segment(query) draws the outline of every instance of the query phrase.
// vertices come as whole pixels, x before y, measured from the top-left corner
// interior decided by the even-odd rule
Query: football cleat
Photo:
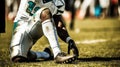
[[[77,59],[75,55],[67,55],[64,53],[58,53],[58,54],[55,59],[55,62],[58,63],[67,63],[65,64],[71,63],[75,61]]]

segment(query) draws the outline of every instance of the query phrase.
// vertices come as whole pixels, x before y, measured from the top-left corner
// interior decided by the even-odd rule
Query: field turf
[[[71,31],[68,27],[69,25],[69,23],[66,23],[66,26],[70,35],[75,41],[79,50],[79,57],[77,61],[74,62],[76,63],[70,64],[58,64],[54,63],[54,60],[44,61],[33,62],[15,63],[10,62],[9,53],[9,49],[12,32],[13,23],[11,21],[7,20],[6,21],[6,33],[1,33],[0,36],[0,67],[120,67],[120,20],[119,20],[116,18],[98,19],[92,19],[88,18],[84,20],[75,19],[75,29]],[[43,36],[42,38],[38,40],[36,44],[33,46],[32,50],[37,51],[43,51],[44,48],[48,46],[49,46],[47,39]],[[61,47],[62,51],[67,52],[67,44],[63,42],[63,41],[59,39],[59,40]]]

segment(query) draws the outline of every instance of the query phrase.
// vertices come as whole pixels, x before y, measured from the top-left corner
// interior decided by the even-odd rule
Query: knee
[[[40,17],[42,22],[46,20],[51,18],[52,16],[52,15],[49,9],[44,9],[41,13]]]

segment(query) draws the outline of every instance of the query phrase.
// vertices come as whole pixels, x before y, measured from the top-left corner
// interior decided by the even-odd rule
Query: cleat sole
[[[74,57],[68,59],[62,62],[56,62],[61,64],[63,64],[61,63],[67,64],[75,62],[76,59],[77,61],[77,59],[74,55]]]

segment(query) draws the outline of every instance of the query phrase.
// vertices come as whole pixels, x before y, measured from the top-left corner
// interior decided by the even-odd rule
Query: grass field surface
[[[10,62],[9,55],[9,49],[12,32],[13,23],[11,21],[7,20],[6,21],[6,33],[1,33],[0,36],[0,67],[120,67],[120,20],[116,19],[117,18],[99,19],[93,19],[87,18],[89,19],[82,20],[76,19],[75,22],[75,30],[72,31],[68,29],[69,23],[66,23],[66,26],[70,35],[75,41],[79,50],[79,57],[77,61],[74,62],[76,63],[70,64],[58,64],[54,63],[54,60],[46,61],[33,62],[15,63]],[[48,46],[49,46],[49,44],[46,38],[43,36],[42,38],[38,40],[36,44],[33,46],[32,50],[37,51],[43,51],[44,48]],[[59,40],[61,47],[62,51],[67,52],[67,44],[63,42],[63,41],[59,39]]]

